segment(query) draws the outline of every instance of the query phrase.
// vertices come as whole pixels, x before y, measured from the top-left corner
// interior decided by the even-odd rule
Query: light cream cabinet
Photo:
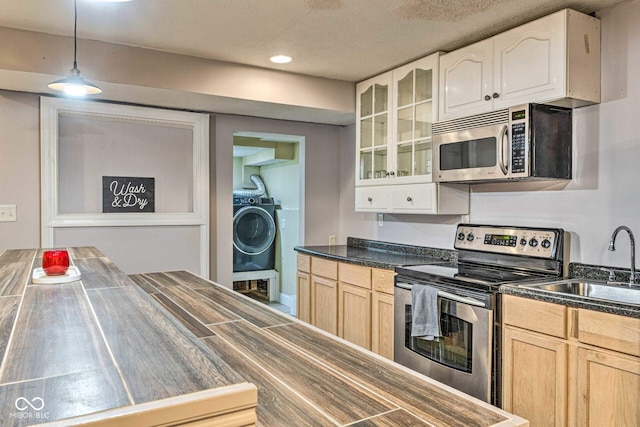
[[[392,129],[392,161],[390,165],[390,177],[396,184],[432,182],[432,125],[437,119],[437,102],[434,106],[434,100],[437,100],[439,59],[439,54],[434,54],[393,70],[392,75],[392,113],[391,117]]]
[[[482,41],[441,56],[440,67],[439,121],[443,121],[491,111],[529,102],[539,102],[574,107],[600,102],[600,25],[598,19],[569,9],[565,9]]]
[[[461,184],[444,185],[432,183],[418,184],[392,185],[365,187],[355,187],[355,210],[362,212],[422,214],[443,214],[460,215],[469,213],[469,190],[467,185]]]
[[[379,269],[372,269],[372,285],[373,289],[372,300],[372,335],[371,350],[376,353],[391,360],[394,360],[394,328],[393,324],[394,320],[394,280],[395,272],[389,270]]]
[[[640,319],[582,309],[569,308],[561,305],[504,295],[503,302],[503,409],[530,420],[530,426],[640,426]]]
[[[311,323],[315,326],[337,336],[338,330],[338,285],[337,277],[338,262],[329,260],[321,258],[311,257],[311,295],[310,299],[311,313]]]
[[[300,262],[301,258],[308,258],[310,266],[310,292],[305,293],[305,282],[299,278],[305,278],[308,273],[298,270],[299,283],[298,292],[303,291],[298,296],[298,313],[302,312],[300,307],[311,307],[310,319],[306,320],[299,315],[300,320],[307,321],[315,326],[362,347],[393,360],[393,280],[395,273],[389,270],[379,269],[298,254],[298,266],[305,268],[306,262]]]
[[[577,396],[579,400],[577,418],[577,425],[584,426],[640,426],[640,358],[628,358],[612,352],[583,348],[578,348],[578,374]]]
[[[437,100],[438,80],[439,54],[434,54],[360,83],[356,87],[357,98],[356,103],[358,126],[356,130],[357,153],[356,166],[356,186],[419,183],[432,182],[432,155],[431,132],[432,124],[437,118],[437,106],[433,101]]]
[[[358,115],[356,133],[356,193],[355,210],[365,212],[431,214],[468,214],[468,186],[460,185],[450,191],[432,182],[432,125],[437,119],[439,54],[433,54],[358,84],[356,106]]]
[[[566,307],[552,304],[504,295],[503,366],[503,409],[528,419],[531,426],[565,426],[567,418],[568,358],[568,344],[566,340]]]
[[[296,287],[297,291],[296,293],[297,297],[296,310],[298,319],[311,324],[311,288],[310,263],[311,257],[306,255],[298,254],[297,257],[297,272]]]
[[[356,135],[356,185],[374,185],[388,182],[388,177],[393,166],[390,151],[390,145],[392,137],[391,115],[392,103],[392,73],[388,72],[359,83],[356,87],[357,96],[356,101],[357,120]]]

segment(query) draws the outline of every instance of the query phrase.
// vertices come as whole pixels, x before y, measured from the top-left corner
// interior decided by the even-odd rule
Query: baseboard
[[[297,299],[295,294],[291,295],[280,293],[279,296],[279,302],[289,308],[289,312],[292,316],[296,316],[297,315],[296,310],[296,301]]]

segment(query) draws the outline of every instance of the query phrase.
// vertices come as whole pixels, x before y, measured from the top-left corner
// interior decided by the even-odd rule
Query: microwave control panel
[[[528,131],[527,127],[528,117],[528,105],[523,106],[510,109],[510,124],[511,160],[511,173],[513,174],[526,172],[527,146],[527,139]]]
[[[454,247],[460,249],[486,252],[547,258],[552,258],[556,255],[557,247],[563,233],[561,229],[550,229],[515,227],[488,226],[460,224],[457,229]]]

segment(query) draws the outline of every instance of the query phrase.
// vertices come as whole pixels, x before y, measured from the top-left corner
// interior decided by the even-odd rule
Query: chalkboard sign
[[[102,176],[103,213],[126,212],[155,212],[154,200],[155,178],[125,177]]]

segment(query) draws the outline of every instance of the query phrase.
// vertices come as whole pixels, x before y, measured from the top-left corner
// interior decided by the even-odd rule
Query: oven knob
[[[457,236],[457,239],[461,241],[462,241],[466,238],[465,237],[464,233],[460,232]]]
[[[527,245],[527,240],[525,238],[521,238],[520,241],[520,245],[525,246]]]
[[[546,249],[550,247],[551,246],[551,242],[547,239],[545,239],[541,242],[541,246]]]
[[[538,241],[534,238],[531,238],[529,241],[529,245],[532,247],[536,247],[538,245]]]
[[[474,235],[471,233],[470,232],[467,236],[467,240],[470,241],[470,242],[474,240]]]

